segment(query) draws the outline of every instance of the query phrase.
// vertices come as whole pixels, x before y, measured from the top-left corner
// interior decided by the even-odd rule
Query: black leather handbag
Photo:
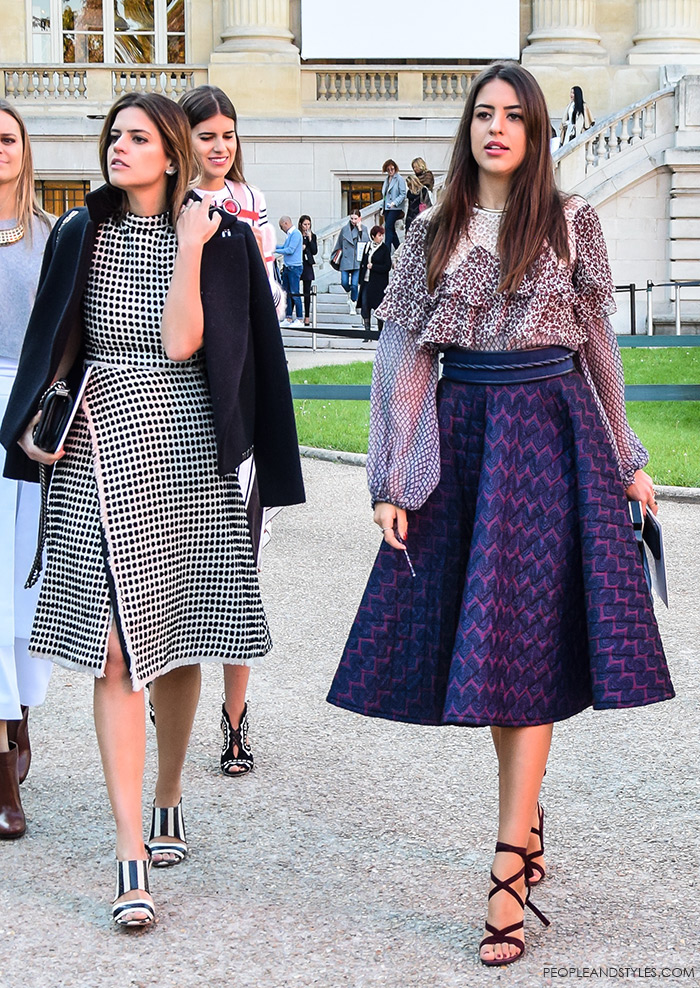
[[[70,418],[73,405],[72,396],[65,381],[61,380],[51,385],[44,394],[40,402],[41,417],[34,430],[33,437],[34,445],[46,452],[53,453],[57,451],[66,426]],[[30,588],[37,582],[43,567],[43,550],[46,540],[49,469],[43,464],[39,464],[39,474],[41,490],[41,505],[36,552],[29,575],[25,583],[25,588]]]
[[[60,440],[70,416],[73,403],[71,394],[65,381],[61,380],[51,385],[45,393],[40,403],[42,414],[33,434],[33,441],[36,446],[46,452],[53,453],[57,451]]]

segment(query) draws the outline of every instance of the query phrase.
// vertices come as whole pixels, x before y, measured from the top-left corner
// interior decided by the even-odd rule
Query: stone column
[[[645,64],[700,63],[700,0],[636,0],[637,32],[633,38],[634,45],[627,56],[631,64]]]
[[[222,43],[212,52],[209,73],[211,83],[219,86],[230,95],[238,112],[244,116],[288,116],[299,115],[301,111],[300,51],[292,44],[293,35],[290,29],[290,0],[226,0],[224,7],[224,24],[221,34]]]
[[[289,28],[289,0],[227,0],[225,7],[226,24],[222,32],[222,44],[215,50],[226,51],[287,52],[291,47],[292,34]]]
[[[522,57],[523,63],[572,64],[593,60],[599,62],[608,60],[608,54],[601,44],[601,39],[595,29],[595,0],[532,0],[532,31],[528,37],[529,45],[523,50]]]

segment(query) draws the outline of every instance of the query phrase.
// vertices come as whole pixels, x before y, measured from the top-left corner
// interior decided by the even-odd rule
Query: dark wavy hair
[[[432,292],[442,276],[459,239],[467,230],[477,202],[479,169],[472,152],[470,130],[479,91],[491,80],[501,79],[513,86],[522,109],[526,138],[526,149],[523,161],[513,176],[504,214],[500,225],[497,248],[501,265],[500,291],[514,293],[528,271],[535,265],[546,242],[563,261],[569,261],[568,239],[562,196],[555,186],[550,149],[551,123],[543,93],[533,76],[516,62],[497,62],[486,68],[472,83],[456,137],[443,195],[428,228],[426,243],[428,287]]]
[[[241,146],[237,128],[237,116],[235,108],[232,102],[223,90],[215,86],[209,85],[201,85],[182,95],[178,102],[186,114],[192,128],[218,114],[228,118],[232,119],[237,145],[232,165],[225,177],[234,181],[245,182],[243,167],[243,159]]]
[[[122,95],[108,111],[99,140],[99,158],[102,174],[107,184],[111,186],[107,164],[108,151],[111,143],[111,132],[119,112],[130,107],[142,109],[156,127],[160,135],[166,155],[172,160],[175,171],[173,175],[168,175],[166,187],[167,201],[172,223],[176,224],[181,208],[191,184],[197,176],[198,170],[192,144],[190,127],[184,113],[176,103],[161,94],[132,92]],[[127,211],[127,196],[124,192],[121,216]]]

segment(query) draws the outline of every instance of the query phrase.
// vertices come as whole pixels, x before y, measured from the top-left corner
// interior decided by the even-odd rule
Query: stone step
[[[340,299],[336,302],[329,303],[319,301],[317,304],[317,310],[320,319],[321,315],[348,314],[349,310],[349,306],[345,300]]]
[[[663,315],[658,316],[654,315],[654,335],[675,335],[675,319],[673,316]],[[682,316],[681,323],[681,329],[682,335],[696,335],[700,334],[700,316]],[[637,333],[644,333],[646,328],[643,321],[637,325]]]
[[[369,343],[363,343],[361,338],[355,338],[333,337],[316,334],[316,348],[322,350],[333,349],[364,350],[373,351],[376,347],[376,340]],[[287,347],[312,349],[313,343],[311,335],[297,333],[293,330],[284,330],[282,334],[283,345]]]
[[[351,328],[355,326],[362,327],[362,320],[360,314],[350,314],[346,306],[345,312],[329,314],[318,312],[317,323],[317,328],[325,327],[329,328],[336,327],[347,329]]]

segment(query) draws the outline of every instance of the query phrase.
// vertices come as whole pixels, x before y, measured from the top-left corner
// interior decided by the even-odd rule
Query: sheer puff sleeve
[[[380,337],[375,358],[371,391],[370,432],[367,465],[369,487],[373,503],[384,501],[409,510],[417,510],[427,499],[440,479],[440,459],[436,399],[438,372],[438,355],[436,350],[418,346],[418,339],[429,317],[435,300],[427,291],[425,252],[426,223],[422,216],[414,221],[401,251],[401,256],[377,317],[387,320]]]
[[[427,210],[414,220],[404,242],[399,251],[399,256],[394,273],[386,290],[383,302],[376,313],[378,319],[394,322],[407,332],[417,338],[421,333],[438,301],[438,289],[432,294],[428,292],[425,243],[429,219],[433,210]]]
[[[648,461],[648,453],[628,423],[625,408],[623,367],[618,342],[608,317],[616,308],[613,296],[613,285],[606,248],[599,219],[594,209],[583,201],[573,218],[572,227],[576,255],[573,276],[575,294],[574,309],[577,322],[586,332],[587,338],[578,351],[582,372],[590,386],[604,426],[616,454],[621,480],[625,488],[633,482],[635,471],[644,467]]]

